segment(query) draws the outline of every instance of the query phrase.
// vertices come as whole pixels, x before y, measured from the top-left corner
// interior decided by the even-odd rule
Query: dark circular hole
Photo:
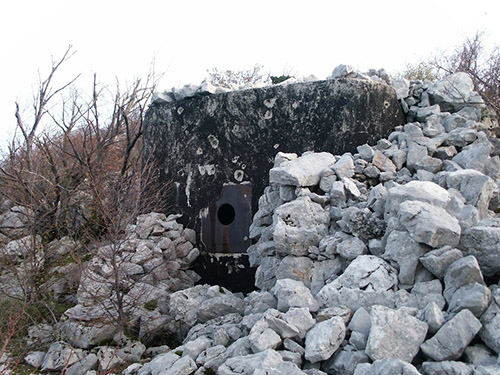
[[[234,221],[235,217],[235,211],[232,205],[228,204],[224,204],[219,207],[217,214],[217,217],[220,223],[224,225],[228,225],[232,223]]]

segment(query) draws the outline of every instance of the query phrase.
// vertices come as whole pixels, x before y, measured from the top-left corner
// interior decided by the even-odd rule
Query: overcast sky
[[[189,83],[200,83],[209,68],[234,69],[247,69],[258,63],[277,76],[287,71],[300,76],[312,74],[323,80],[340,63],[350,64],[362,70],[383,67],[390,72],[402,71],[406,63],[414,63],[429,56],[438,49],[450,49],[478,31],[484,31],[487,45],[500,44],[500,0],[452,1],[447,0],[383,1],[367,0],[333,1],[220,0],[133,1],[95,0],[77,1],[59,0],[17,0],[3,2],[0,6],[0,38],[2,55],[0,61],[0,143],[12,135],[15,123],[14,112],[16,99],[24,107],[28,106],[40,72],[42,77],[46,76],[53,56],[60,57],[70,43],[77,52],[59,72],[60,83],[82,73],[77,85],[87,87],[94,72],[102,82],[113,82],[115,78],[125,81],[146,75],[154,59],[156,72],[166,73],[159,86],[164,89]]]

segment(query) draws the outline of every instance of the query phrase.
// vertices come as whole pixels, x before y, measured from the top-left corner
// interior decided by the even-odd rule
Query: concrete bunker
[[[257,211],[258,201],[269,181],[268,172],[273,165],[274,157],[279,151],[301,154],[307,151],[324,151],[336,154],[355,151],[356,146],[365,143],[373,143],[389,134],[394,128],[405,121],[393,88],[385,84],[356,79],[339,79],[277,86],[209,95],[200,95],[172,102],[152,103],[146,115],[144,129],[144,157],[157,163],[159,183],[171,183],[176,188],[168,203],[172,212],[184,214],[180,222],[198,232],[198,245],[202,253],[195,270],[202,276],[202,282],[217,283],[235,290],[248,291],[253,289],[253,270],[249,269],[246,249],[251,243],[247,236],[253,213]]]

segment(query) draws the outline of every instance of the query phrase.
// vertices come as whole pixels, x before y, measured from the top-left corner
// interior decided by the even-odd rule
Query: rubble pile
[[[46,353],[32,353],[29,360],[45,371],[63,371],[67,374],[89,375],[122,365],[124,375],[255,374],[319,375],[328,374],[356,375],[395,374],[500,374],[500,146],[497,121],[482,116],[483,105],[467,75],[458,73],[436,83],[392,81],[409,121],[375,145],[362,144],[354,154],[333,155],[327,152],[298,154],[278,153],[249,232],[255,243],[247,250],[252,264],[257,267],[255,286],[257,290],[245,296],[218,286],[194,285],[197,277],[186,269],[196,256],[193,233],[177,224],[174,218],[154,214],[142,217],[117,252],[105,246],[91,262],[80,283],[77,307],[65,312],[69,320],[61,325],[67,341],[54,343]],[[139,336],[143,341],[155,333],[176,332],[183,341],[175,348],[148,345],[118,336],[111,328],[107,335],[119,343],[117,347],[98,345],[106,328],[87,328],[83,321],[103,316],[92,299],[97,292],[109,297],[109,290],[101,286],[114,269],[108,260],[119,257],[124,277],[124,296],[138,321]],[[148,310],[143,306],[154,298],[158,302]],[[333,75],[342,76],[342,68]]]

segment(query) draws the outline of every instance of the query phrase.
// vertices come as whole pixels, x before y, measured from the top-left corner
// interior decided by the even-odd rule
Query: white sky
[[[59,73],[60,83],[82,73],[77,85],[88,86],[95,71],[102,82],[113,83],[115,78],[125,81],[146,75],[154,58],[156,71],[166,73],[159,87],[164,89],[189,83],[200,83],[209,68],[246,69],[258,63],[278,76],[285,71],[300,75],[314,74],[323,80],[340,63],[350,64],[362,70],[383,67],[390,72],[401,71],[407,63],[413,63],[427,57],[437,49],[450,49],[478,31],[485,31],[487,45],[500,44],[500,0],[417,0],[413,1],[397,0],[378,1],[372,0],[327,1],[235,0],[120,0],[89,0],[83,1],[53,0],[13,0],[1,2],[0,10],[0,147],[12,135],[15,124],[14,112],[16,99],[26,108],[37,85],[38,69],[44,78],[50,66],[51,56],[60,57],[70,43],[77,52]]]

